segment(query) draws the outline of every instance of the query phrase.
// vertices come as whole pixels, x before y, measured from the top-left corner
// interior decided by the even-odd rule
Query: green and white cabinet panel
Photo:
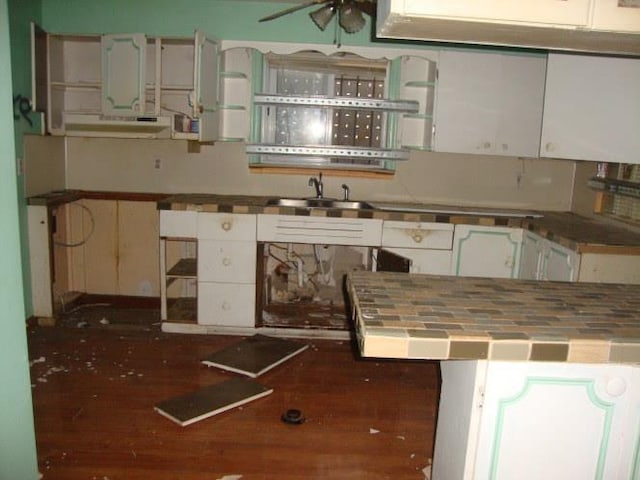
[[[534,233],[528,231],[524,231],[523,236],[520,263],[520,271],[519,278],[524,279],[539,280],[562,281],[574,281],[578,280],[581,258],[580,254],[555,242],[546,239]]]
[[[477,461],[475,468],[476,478],[497,479],[563,479],[567,478],[614,479],[637,479],[640,473],[636,454],[640,437],[640,393],[639,388],[640,368],[629,365],[602,365],[529,362],[489,362],[487,371],[478,440]]]
[[[434,452],[433,478],[452,480],[475,479],[499,480],[580,479],[637,479],[640,472],[638,453],[640,437],[640,368],[636,365],[545,362],[469,361],[441,361],[442,389]],[[519,348],[512,342],[507,348]]]
[[[503,227],[471,225],[456,225],[453,240],[452,274],[460,276],[472,276],[502,278],[518,278],[520,262],[520,255],[523,229]]]
[[[140,116],[144,114],[145,105],[146,67],[146,38],[144,34],[117,34],[115,35],[103,35],[101,39],[102,57],[102,111],[104,115],[125,116]]]

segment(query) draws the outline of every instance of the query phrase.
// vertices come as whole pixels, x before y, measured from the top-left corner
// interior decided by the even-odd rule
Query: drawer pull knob
[[[224,266],[230,266],[232,262],[230,257],[224,257],[222,262]]]
[[[607,382],[606,388],[606,392],[612,397],[616,397],[620,396],[624,394],[627,388],[626,382],[623,378],[619,377],[614,377]]]
[[[222,223],[222,228],[224,231],[228,231],[230,230],[232,226],[231,222],[227,221],[226,221]]]
[[[223,302],[222,306],[222,310],[227,311],[228,311],[232,308],[231,307],[230,303],[226,302]]]
[[[421,243],[423,239],[423,236],[420,234],[414,234],[412,238],[413,238],[414,242],[419,243]]]

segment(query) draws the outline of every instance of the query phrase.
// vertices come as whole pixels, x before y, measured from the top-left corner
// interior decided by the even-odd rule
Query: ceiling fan
[[[363,13],[371,16],[375,15],[376,7],[375,0],[313,0],[278,12],[263,18],[258,21],[262,22],[269,21],[311,6],[318,5],[323,5],[309,14],[313,21],[323,32],[327,26],[337,13],[338,17],[338,24],[348,33],[354,33],[359,31],[365,26],[365,19]]]

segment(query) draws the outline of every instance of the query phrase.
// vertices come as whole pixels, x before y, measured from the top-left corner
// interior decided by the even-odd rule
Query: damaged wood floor
[[[223,478],[260,479],[425,479],[423,469],[431,462],[439,388],[439,373],[437,363],[360,359],[349,342],[308,339],[309,348],[291,360],[258,377],[258,381],[274,389],[273,394],[186,427],[179,426],[154,411],[153,406],[158,402],[238,375],[198,363],[207,354],[236,342],[241,337],[165,334],[154,327],[146,329],[29,327],[28,338],[39,468],[45,480],[105,479],[214,480]],[[307,421],[300,425],[290,425],[280,421],[283,413],[292,408],[301,410]]]

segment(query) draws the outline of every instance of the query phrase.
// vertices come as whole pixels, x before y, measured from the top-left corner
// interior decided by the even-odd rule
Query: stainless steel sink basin
[[[347,201],[325,198],[310,198],[306,199],[296,198],[275,198],[267,201],[267,206],[275,206],[301,208],[324,208],[341,209],[360,210],[373,209],[374,207],[369,203],[362,201]]]

